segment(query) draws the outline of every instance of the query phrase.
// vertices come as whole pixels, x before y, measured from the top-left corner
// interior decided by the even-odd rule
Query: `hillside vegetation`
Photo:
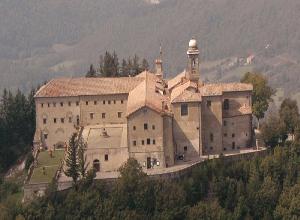
[[[111,51],[116,50],[121,58],[131,54],[138,54],[150,61],[157,57],[160,41],[163,45],[164,59],[168,76],[175,75],[185,67],[186,57],[185,53],[188,40],[194,35],[199,41],[202,60],[213,60],[233,56],[245,56],[253,52],[258,52],[267,44],[271,44],[273,56],[285,53],[291,54],[299,60],[300,42],[300,15],[299,17],[300,4],[299,0],[254,0],[250,1],[246,0],[169,0],[153,1],[131,0],[91,0],[87,1],[79,0],[68,1],[64,0],[40,1],[34,0],[23,1],[19,0],[3,0],[0,4],[0,87],[20,88],[27,91],[33,86],[55,76],[62,76],[81,75],[86,72],[91,63],[97,63],[99,56],[107,50]],[[282,79],[278,70],[270,78],[275,81],[279,79],[287,81],[284,87],[295,80],[295,75],[299,69],[297,65],[289,68],[286,72],[293,72]]]

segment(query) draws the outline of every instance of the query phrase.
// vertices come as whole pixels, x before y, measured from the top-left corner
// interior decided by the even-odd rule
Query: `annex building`
[[[90,165],[100,172],[115,171],[130,157],[135,157],[145,169],[155,169],[173,166],[179,159],[193,160],[205,155],[219,154],[231,151],[238,151],[252,146],[252,111],[251,107],[252,85],[240,83],[228,83],[206,84],[201,81],[199,66],[199,52],[196,40],[191,38],[187,53],[187,66],[184,71],[171,79],[164,79],[161,57],[155,61],[156,69],[153,73],[145,71],[134,77],[106,78],[60,78],[52,80],[40,88],[35,96],[36,108],[36,130],[35,141],[47,148],[60,147],[67,142],[73,132],[80,132],[87,143],[86,155]]]

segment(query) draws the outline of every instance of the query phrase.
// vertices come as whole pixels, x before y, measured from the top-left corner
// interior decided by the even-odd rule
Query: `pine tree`
[[[97,77],[97,73],[92,63],[90,66],[90,68],[88,72],[87,71],[86,77]]]
[[[144,58],[142,61],[141,69],[141,73],[143,71],[145,71],[149,70],[149,65],[148,61]]]
[[[88,163],[86,163],[87,159],[87,157],[84,153],[87,146],[82,137],[79,137],[78,140],[78,160],[79,172],[82,178],[85,178],[86,176],[87,171]]]
[[[132,63],[133,66],[132,67],[134,76],[139,74],[140,73],[140,69],[139,58],[135,53],[133,60],[133,65]]]
[[[73,182],[76,188],[78,177],[79,179],[79,173],[78,154],[78,146],[77,141],[78,143],[78,137],[77,133],[73,133],[69,141],[69,145],[67,150],[66,161],[65,159],[66,166],[66,170],[64,170],[65,175],[72,178]]]
[[[123,59],[122,62],[121,73],[119,74],[123,77],[128,76],[129,75],[128,66],[128,65],[125,59]]]

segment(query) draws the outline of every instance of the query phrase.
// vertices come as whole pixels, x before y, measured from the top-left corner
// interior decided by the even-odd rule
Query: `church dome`
[[[197,43],[196,39],[192,38],[189,42],[189,47],[192,48],[197,48]]]

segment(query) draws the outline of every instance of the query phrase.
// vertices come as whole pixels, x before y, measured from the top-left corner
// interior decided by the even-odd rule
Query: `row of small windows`
[[[101,118],[104,119],[106,118],[106,113],[101,113]],[[118,118],[122,118],[122,112],[118,112],[117,115]],[[90,113],[90,119],[94,119],[95,113]]]
[[[146,123],[144,123],[144,130],[148,130],[148,124]],[[155,130],[155,125],[152,125],[152,130]],[[136,130],[138,128],[135,126],[133,126],[133,130]]]
[[[109,104],[115,104],[118,102],[115,100],[103,100],[102,103],[103,104],[105,105],[106,103]],[[62,108],[63,107],[65,103],[64,102],[60,102],[59,104]],[[56,107],[57,103],[55,102],[52,103],[53,107]],[[72,102],[67,102],[68,106],[72,106]],[[76,101],[75,104],[77,106],[79,106],[79,101]],[[98,101],[95,101],[93,102],[95,106],[96,105],[98,104]],[[91,102],[87,101],[85,103],[86,105],[90,105],[88,104]],[[43,103],[41,103],[41,107],[43,108],[45,104]],[[51,103],[47,103],[47,106],[50,107],[51,105]],[[120,100],[120,103],[122,104],[125,102],[122,100]]]
[[[65,118],[59,118],[61,119],[55,118],[53,118],[53,123],[57,124],[56,123],[58,122],[59,119],[61,123],[65,123]],[[68,117],[68,122],[70,123],[74,122],[73,121],[72,117]],[[47,124],[47,118],[43,118],[43,124]],[[78,126],[79,124],[79,116],[77,116],[77,120],[76,121]]]
[[[232,150],[239,149],[241,148],[239,147],[240,146],[236,147],[236,143],[234,142],[232,142],[231,150],[232,148]],[[227,151],[227,148],[225,147],[224,146],[223,151]],[[213,150],[213,147],[212,146],[208,149]]]
[[[213,142],[214,141],[214,137],[213,133],[210,133],[210,141]],[[231,136],[233,137],[231,138],[235,138],[235,134],[233,132]],[[229,135],[226,133],[224,133],[224,137],[227,137]],[[247,136],[248,136],[247,132],[246,135]]]
[[[151,139],[149,138],[147,138],[145,143],[145,140],[141,140],[141,145],[145,145],[146,142],[147,145],[151,145]],[[156,140],[154,139],[152,139],[152,146],[153,145],[157,144],[156,143]],[[133,142],[133,146],[137,146],[137,142],[135,139]]]

